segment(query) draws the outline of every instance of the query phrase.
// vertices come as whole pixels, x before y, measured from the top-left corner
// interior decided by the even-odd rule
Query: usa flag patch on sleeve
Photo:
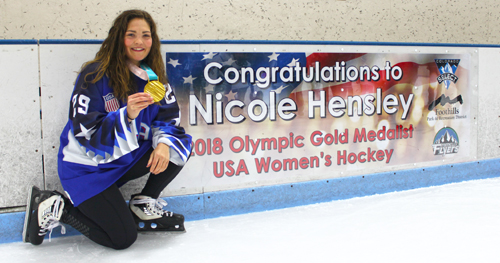
[[[103,96],[103,97],[105,104],[105,110],[108,112],[112,112],[117,111],[120,107],[119,101],[116,99],[112,93],[108,93],[107,95]]]

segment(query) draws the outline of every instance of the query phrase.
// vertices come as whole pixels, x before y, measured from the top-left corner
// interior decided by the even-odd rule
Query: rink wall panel
[[[2,94],[0,101],[0,112],[1,116],[0,131],[0,208],[22,205],[26,193],[30,184],[43,185],[44,179],[43,168],[42,129],[40,121],[40,105],[38,67],[38,45],[36,40],[5,41],[0,40],[0,90]]]
[[[468,159],[449,159],[445,162],[411,164],[374,170],[341,174],[332,170],[332,176],[315,177],[311,175],[305,175],[304,179],[293,178],[266,182],[247,182],[230,185],[211,185],[196,166],[187,168],[170,184],[162,195],[169,203],[170,209],[184,213],[189,220],[193,220],[280,208],[417,188],[461,181],[499,176],[500,139],[498,133],[500,126],[498,84],[496,73],[497,63],[500,59],[500,46],[485,45],[415,43],[296,41],[162,41],[162,55],[168,52],[208,52],[212,51],[245,52],[279,51],[292,52],[395,52],[403,53],[416,52],[427,53],[468,52],[472,54],[474,73],[471,79],[473,99],[470,140],[474,146]],[[100,45],[101,40],[0,40],[0,89],[4,95],[0,100],[2,119],[0,138],[0,209],[4,209],[0,216],[0,243],[20,241],[20,229],[24,212],[10,212],[21,211],[25,205],[27,189],[32,185],[62,191],[57,174],[57,155],[60,133],[66,121],[70,97],[77,74],[82,64],[93,57]],[[145,178],[123,186],[123,194],[126,199],[139,190]]]

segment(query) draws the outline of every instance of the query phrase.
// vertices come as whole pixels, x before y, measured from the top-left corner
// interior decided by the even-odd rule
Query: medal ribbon
[[[149,81],[153,81],[158,80],[158,78],[154,71],[147,65],[145,63],[141,63],[141,65],[140,65],[143,70],[145,70],[148,75]]]

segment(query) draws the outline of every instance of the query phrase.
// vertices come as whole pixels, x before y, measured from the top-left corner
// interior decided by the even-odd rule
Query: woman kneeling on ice
[[[48,232],[62,223],[70,225],[98,244],[115,249],[125,249],[135,242],[138,231],[153,230],[184,231],[184,216],[161,209],[166,203],[158,197],[162,191],[178,174],[189,157],[191,150],[191,137],[179,126],[180,120],[179,108],[167,78],[160,51],[160,43],[155,23],[149,13],[139,10],[130,10],[122,13],[117,17],[95,58],[83,65],[76,82],[69,106],[69,120],[61,135],[58,159],[58,173],[67,197],[55,191],[42,191],[34,186],[29,193],[25,223],[23,231],[23,240],[39,246]],[[151,173],[141,193],[133,195],[128,207],[119,189],[125,183]]]

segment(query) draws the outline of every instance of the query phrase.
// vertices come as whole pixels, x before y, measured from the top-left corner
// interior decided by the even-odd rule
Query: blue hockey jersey
[[[150,105],[145,109],[130,123],[128,122],[126,104],[113,96],[113,89],[109,85],[109,78],[105,76],[94,84],[83,81],[85,75],[97,68],[97,63],[88,66],[82,71],[77,79],[70,102],[69,119],[60,137],[60,146],[58,156],[58,171],[62,186],[75,206],[101,192],[113,184],[131,168],[151,147],[155,148],[160,143],[164,143],[170,146],[170,161],[178,165],[184,165],[188,158],[191,151],[191,136],[185,133],[184,129],[180,126],[180,111],[174,95],[170,86],[166,85],[166,96],[159,104]],[[143,92],[146,81],[134,75],[139,92]],[[90,75],[87,81],[96,76]]]

